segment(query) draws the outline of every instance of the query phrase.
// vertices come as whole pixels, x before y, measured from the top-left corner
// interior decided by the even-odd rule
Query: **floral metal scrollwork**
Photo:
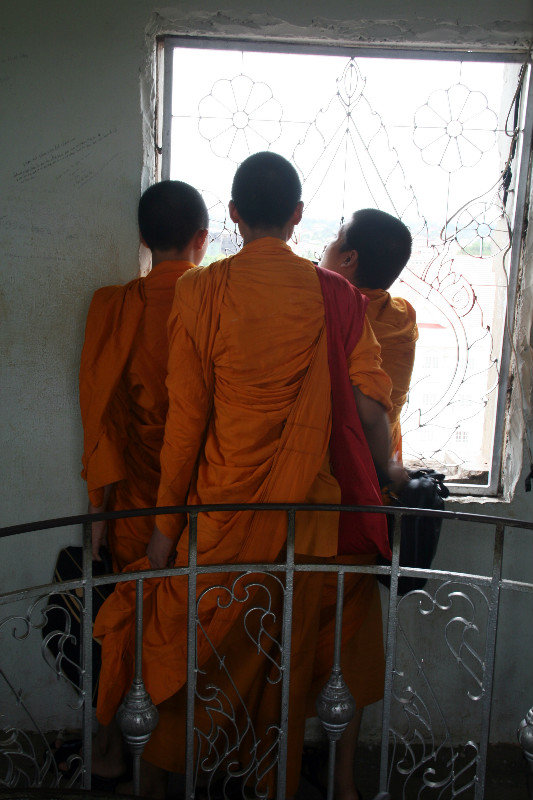
[[[231,674],[225,657],[218,652],[202,624],[198,620],[198,635],[207,638],[213,658],[210,663],[217,663],[220,679],[213,670],[207,672],[206,667],[197,665],[197,681],[196,692],[197,708],[202,713],[203,725],[196,725],[197,752],[196,777],[198,785],[204,785],[209,797],[213,797],[216,785],[225,797],[231,786],[238,785],[258,798],[266,798],[268,794],[268,782],[275,773],[281,733],[279,725],[274,721],[257,730],[252,715]],[[280,628],[282,608],[273,597],[273,589],[278,597],[283,596],[284,585],[275,575],[245,574],[237,576],[229,585],[220,584],[209,588],[200,595],[197,602],[197,614],[205,597],[212,592],[216,592],[218,608],[227,609],[234,603],[242,604],[242,612],[238,621],[259,658],[266,664],[266,682],[272,685],[279,684],[282,678]]]
[[[420,212],[413,188],[408,180],[395,146],[391,145],[387,131],[381,117],[371,106],[365,95],[365,79],[356,60],[350,58],[337,82],[336,94],[327,106],[320,109],[308,126],[304,135],[294,150],[293,157],[302,175],[307,198],[307,206],[312,207],[313,200],[323,188],[327,178],[337,168],[343,184],[342,193],[342,216],[355,208],[348,207],[347,187],[366,186],[376,207],[409,221],[413,235],[419,234],[427,228],[427,222]],[[337,190],[341,197],[341,186]]]
[[[198,107],[199,122],[198,129],[201,136],[207,140],[213,153],[222,158],[227,158],[237,163],[258,150],[268,149],[281,135],[282,106],[274,96],[271,89],[266,83],[252,80],[248,75],[240,74],[230,79],[219,79],[213,86],[210,93],[200,100]]]
[[[419,149],[423,160],[429,165],[439,166],[446,172],[454,172],[463,167],[471,167],[476,165],[482,157],[495,144],[497,125],[497,116],[488,106],[487,98],[481,91],[473,91],[460,82],[444,90],[440,89],[432,93],[426,104],[416,111],[414,122],[414,143]]]
[[[83,765],[82,757],[77,754],[70,755],[67,762],[68,772],[64,773],[58,769],[49,743],[25,699],[23,690],[15,685],[15,680],[0,667],[0,677],[17,706],[21,707],[28,722],[26,731],[12,727],[0,733],[0,784],[11,788],[37,786],[75,786],[82,775]],[[60,615],[63,623],[59,629],[49,630],[40,640],[40,650],[44,661],[57,677],[71,687],[75,699],[69,701],[71,708],[79,710],[84,702],[79,682],[72,678],[81,674],[81,666],[65,654],[65,645],[76,640],[71,628],[70,615],[65,607],[49,602],[49,595],[43,595],[32,602],[26,614],[12,614],[0,622],[0,637],[8,635],[20,642],[28,641],[33,631],[41,635],[48,624],[48,616],[52,611]],[[83,612],[82,598],[68,594],[68,600],[76,605],[75,611],[79,617]],[[49,649],[52,643],[54,653]]]
[[[394,674],[392,697],[395,719],[390,731],[393,753],[391,764],[391,781],[400,782],[404,794],[412,780],[419,786],[418,797],[424,792],[436,791],[434,797],[456,797],[473,786],[479,750],[478,746],[471,738],[461,746],[456,744],[444,708],[445,693],[432,674],[432,662],[422,653],[423,637],[418,627],[413,631],[417,616],[424,619],[432,619],[432,631],[442,624],[444,646],[466,679],[465,697],[474,704],[481,700],[484,674],[484,661],[478,650],[484,648],[484,637],[482,633],[488,609],[488,599],[480,587],[448,581],[439,584],[432,592],[426,589],[414,591],[401,598],[398,603],[398,646],[402,650]],[[441,656],[438,669],[445,668]]]

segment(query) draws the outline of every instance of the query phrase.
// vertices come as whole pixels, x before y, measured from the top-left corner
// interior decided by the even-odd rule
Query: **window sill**
[[[484,505],[488,504],[499,505],[507,505],[511,502],[510,498],[506,499],[500,495],[491,496],[481,495],[470,495],[454,494],[452,486],[450,489],[450,495],[447,501],[448,504],[456,504],[461,506],[466,505]]]

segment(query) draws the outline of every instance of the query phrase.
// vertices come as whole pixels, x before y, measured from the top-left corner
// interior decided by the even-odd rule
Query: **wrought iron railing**
[[[508,579],[501,574],[506,531],[517,528],[533,533],[533,522],[466,513],[388,507],[363,509],[395,516],[391,565],[353,565],[324,562],[302,563],[295,558],[295,515],[300,510],[361,512],[357,507],[293,504],[226,505],[149,509],[60,518],[0,529],[0,538],[79,524],[84,524],[82,576],[78,579],[21,589],[0,595],[0,605],[7,609],[11,603],[29,602],[28,611],[0,617],[0,634],[27,640],[32,630],[44,630],[52,606],[46,604],[50,596],[79,590],[78,607],[81,629],[81,664],[69,663],[63,647],[72,636],[66,613],[64,629],[44,635],[41,650],[46,661],[61,679],[69,680],[78,693],[83,745],[80,755],[74,754],[69,761],[69,777],[66,781],[54,760],[52,749],[36,713],[29,707],[24,691],[2,663],[10,649],[5,638],[0,647],[0,676],[5,689],[25,711],[31,731],[13,726],[5,717],[0,734],[0,787],[46,786],[91,788],[92,682],[92,605],[94,588],[131,580],[136,582],[136,631],[135,678],[116,718],[133,755],[135,793],[139,793],[139,768],[142,751],[155,725],[157,713],[145,689],[142,678],[143,580],[181,575],[188,579],[186,783],[186,800],[195,798],[195,749],[199,732],[195,728],[195,704],[201,699],[197,692],[197,659],[198,617],[197,576],[221,573],[235,577],[228,586],[231,603],[235,600],[235,583],[251,578],[256,587],[260,576],[275,576],[281,586],[283,601],[278,667],[281,686],[281,703],[275,755],[277,798],[285,798],[293,585],[296,572],[333,572],[338,574],[334,654],[331,676],[316,705],[329,741],[328,798],[332,799],[336,742],[355,711],[340,668],[344,579],[349,572],[390,575],[386,639],[386,668],[382,720],[379,797],[387,798],[392,780],[401,781],[403,797],[406,785],[416,782],[425,797],[484,797],[497,631],[501,591],[533,592],[533,582]],[[90,521],[173,513],[189,514],[189,566],[94,577],[90,533]],[[197,524],[200,513],[239,510],[284,511],[287,515],[287,544],[283,559],[273,563],[197,564]],[[400,566],[401,519],[410,515],[432,516],[448,522],[479,526],[484,535],[494,532],[491,575],[440,569],[419,569]],[[430,618],[438,612],[444,614],[443,643],[459,671],[469,682],[465,699],[479,710],[479,735],[458,746],[446,721],[442,701],[409,637],[404,617],[406,607],[411,618]],[[518,737],[533,776],[533,708],[519,726]],[[403,576],[429,579],[430,585],[398,597],[398,579]],[[399,662],[399,646],[408,653],[415,671],[409,677]],[[79,671],[79,684],[67,677],[66,664]],[[205,771],[214,772],[223,759],[214,759]],[[54,638],[56,657],[51,659],[48,647]],[[481,630],[481,616],[484,620],[484,642]]]

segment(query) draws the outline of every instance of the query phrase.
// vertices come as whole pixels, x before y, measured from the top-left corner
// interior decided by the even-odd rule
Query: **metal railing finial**
[[[338,574],[334,649],[334,660],[330,677],[318,696],[316,703],[317,714],[327,734],[329,741],[329,750],[327,799],[332,800],[334,792],[334,781],[336,750],[336,744],[354,717],[356,706],[355,701],[343,677],[340,664],[341,656],[341,643],[344,589],[344,572],[341,566]]]
[[[158,723],[159,713],[144,685],[142,677],[142,647],[143,625],[143,581],[139,579],[136,583],[136,631],[135,654],[135,676],[131,687],[118,710],[116,716],[116,721],[133,756],[133,791],[137,797],[140,793],[140,760],[145,746],[149,740]]]

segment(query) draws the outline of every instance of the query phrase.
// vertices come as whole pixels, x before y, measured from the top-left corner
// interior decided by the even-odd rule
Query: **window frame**
[[[511,377],[516,369],[512,362],[515,335],[516,305],[525,231],[527,227],[529,176],[533,147],[533,80],[531,56],[528,52],[504,50],[490,51],[472,49],[454,50],[374,46],[321,45],[291,40],[281,42],[264,38],[260,40],[228,37],[192,36],[174,34],[157,37],[157,71],[158,101],[155,124],[156,146],[156,173],[159,180],[170,178],[173,75],[173,50],[177,47],[295,54],[344,56],[348,58],[366,57],[458,61],[494,62],[526,65],[520,100],[519,121],[520,135],[514,160],[514,206],[512,210],[512,234],[508,273],[506,315],[500,359],[492,458],[488,484],[447,483],[453,495],[496,498],[501,496],[505,487],[502,471],[505,451],[506,418],[509,405],[509,389],[513,384]]]

